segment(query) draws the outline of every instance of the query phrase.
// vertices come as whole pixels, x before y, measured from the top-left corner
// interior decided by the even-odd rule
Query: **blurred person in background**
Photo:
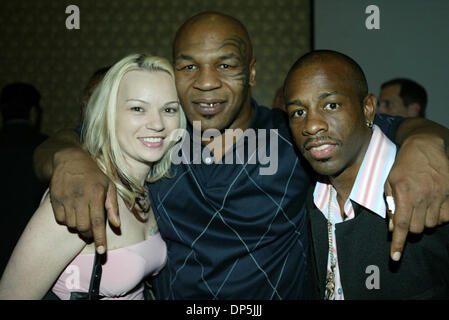
[[[416,82],[409,79],[398,78],[386,82],[381,85],[381,89],[377,113],[395,116],[410,117],[425,117],[425,113],[427,104],[427,94],[425,89]]]
[[[283,94],[283,87],[280,87],[276,92],[272,105],[272,106],[280,109],[284,111],[286,111],[286,109]]]
[[[86,86],[83,91],[83,94],[81,100],[81,119],[83,119],[85,115],[86,110],[89,100],[95,89],[98,85],[103,79],[108,70],[112,67],[111,66],[107,66],[98,69],[91,75],[88,81]]]
[[[40,116],[40,95],[37,89],[29,83],[9,83],[1,90],[0,100],[1,112],[3,120],[3,126],[0,132],[0,148],[1,152],[0,163],[1,174],[3,182],[0,188],[0,224],[6,227],[0,236],[0,274],[2,273],[15,244],[29,219],[37,207],[45,189],[45,185],[39,182],[34,173],[32,158],[34,149],[48,137],[37,130]]]

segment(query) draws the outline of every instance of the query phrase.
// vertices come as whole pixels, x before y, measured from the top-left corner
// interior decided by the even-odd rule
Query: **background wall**
[[[449,0],[409,0],[405,1],[383,0],[314,0],[314,49],[331,49],[343,52],[356,60],[362,67],[367,75],[370,91],[377,95],[383,82],[396,77],[405,77],[413,79],[425,87],[428,94],[428,105],[427,118],[449,127],[449,37]],[[365,8],[372,4],[377,5],[380,10],[380,30],[366,30],[365,21],[369,15],[365,13]]]
[[[245,24],[251,36],[257,61],[257,84],[253,91],[253,96],[262,104],[271,105],[277,88],[281,86],[287,71],[296,58],[310,49],[311,40],[310,36],[311,14],[309,0],[169,0],[41,0],[37,1],[21,0],[1,0],[0,5],[0,87],[11,81],[24,81],[35,85],[42,95],[41,104],[43,110],[42,129],[44,133],[51,134],[62,128],[76,125],[79,120],[79,100],[83,89],[90,75],[100,67],[112,64],[129,53],[146,51],[156,55],[171,57],[171,43],[176,30],[188,17],[205,10],[215,10],[235,16]],[[69,14],[65,13],[66,7],[72,4],[80,8],[80,30],[67,30],[65,22]]]

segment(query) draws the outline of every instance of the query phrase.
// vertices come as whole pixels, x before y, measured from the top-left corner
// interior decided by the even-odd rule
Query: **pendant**
[[[332,264],[331,266],[331,270],[328,270],[326,278],[325,296],[325,300],[333,300],[335,299],[334,295],[335,283],[335,273],[334,268],[335,270],[335,264]]]

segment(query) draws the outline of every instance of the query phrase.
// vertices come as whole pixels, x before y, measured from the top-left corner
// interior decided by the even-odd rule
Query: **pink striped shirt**
[[[333,188],[331,203],[330,218],[332,226],[333,253],[336,264],[335,273],[335,281],[334,300],[344,300],[343,288],[340,277],[340,273],[338,265],[338,259],[335,230],[335,224],[340,223],[354,218],[354,211],[351,200],[366,208],[385,219],[386,215],[386,206],[384,198],[384,185],[395,160],[396,152],[396,146],[383,133],[380,128],[374,125],[371,140],[348,199],[345,202],[344,209],[345,219],[342,218],[337,200],[337,191],[328,183],[323,183],[317,182],[314,192],[314,203],[324,216],[328,220],[328,208],[330,188]],[[331,264],[329,254],[328,263],[328,271]]]

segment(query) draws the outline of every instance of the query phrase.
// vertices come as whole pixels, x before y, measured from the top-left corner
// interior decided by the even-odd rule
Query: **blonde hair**
[[[145,188],[131,174],[119,144],[116,133],[116,116],[118,88],[123,77],[128,71],[141,70],[152,72],[166,72],[174,79],[174,74],[172,66],[165,58],[141,54],[133,54],[125,57],[111,67],[93,93],[89,100],[82,128],[82,146],[93,158],[103,172],[115,185],[120,196],[133,207],[137,198],[145,194]],[[153,164],[146,181],[154,182],[164,177],[170,177],[171,155],[171,150],[176,141],[172,141],[167,151],[161,159]],[[181,107],[179,108],[180,118],[179,128],[186,129],[186,119]]]

